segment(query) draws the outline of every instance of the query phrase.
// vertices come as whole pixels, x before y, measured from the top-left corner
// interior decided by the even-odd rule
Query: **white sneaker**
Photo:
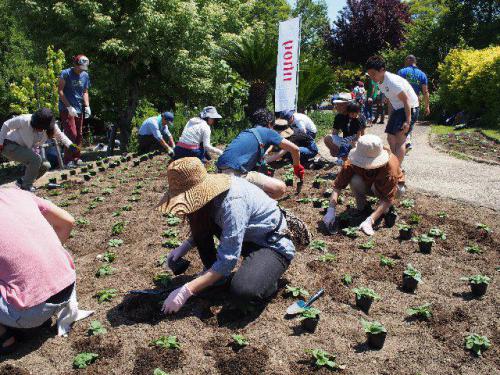
[[[79,159],[75,162],[77,166],[81,166],[86,164],[80,159]]]

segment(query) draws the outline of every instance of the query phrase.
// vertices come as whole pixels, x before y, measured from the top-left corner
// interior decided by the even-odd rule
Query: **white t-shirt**
[[[315,124],[314,123],[307,115],[299,113],[294,113],[294,124],[301,130],[305,132],[310,131],[308,132],[317,133],[317,129]]]
[[[221,155],[222,154],[222,150],[211,146],[211,131],[210,127],[207,122],[200,118],[191,118],[188,122],[184,128],[181,136],[178,143],[183,143],[187,145],[194,146],[200,145],[202,143],[205,150]]]
[[[404,103],[397,97],[401,92],[405,92],[409,99],[410,104],[411,108],[415,108],[419,107],[419,102],[418,97],[409,82],[405,79],[395,74],[389,72],[385,72],[384,79],[383,83],[379,83],[380,91],[386,96],[390,102],[394,110],[404,108]]]

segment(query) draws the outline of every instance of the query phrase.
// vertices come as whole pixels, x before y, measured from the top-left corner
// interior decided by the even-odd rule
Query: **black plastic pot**
[[[115,160],[114,164],[117,166],[119,166],[121,163],[121,161],[119,160]]]
[[[174,262],[169,262],[168,265],[171,270],[174,274],[175,276],[185,273],[188,268],[191,262],[182,258],[180,258]]]
[[[83,175],[83,177],[85,181],[89,181],[91,178],[92,177],[88,174],[84,174],[86,175]]]
[[[373,299],[368,297],[363,296],[360,298],[356,297],[356,306],[361,310],[367,314],[373,302]]]
[[[391,228],[395,225],[397,217],[397,214],[393,211],[389,211],[388,213],[384,215],[384,221],[385,225],[387,228]]]
[[[474,296],[482,296],[486,293],[488,285],[488,284],[485,283],[477,284],[470,283],[471,291]]]
[[[109,163],[108,167],[111,168],[115,168],[116,166],[115,162],[110,162],[112,163]]]
[[[313,181],[313,185],[312,183],[313,188],[319,189],[321,186],[321,182],[319,181]]]
[[[70,176],[72,176],[76,175],[76,170],[73,169],[69,171]]]
[[[60,175],[61,180],[65,181],[66,180],[68,179],[68,175],[64,173]]]
[[[407,275],[403,274],[402,288],[405,292],[412,293],[417,289],[418,285],[418,281],[411,277]]]
[[[57,182],[57,178],[50,178],[49,180],[49,184],[50,183],[56,184]]]
[[[153,159],[155,155],[153,154],[155,153],[151,153],[148,155],[149,159]]]
[[[90,172],[89,170],[89,175],[92,176],[96,176],[97,172],[93,170],[91,170]]]
[[[332,194],[332,191],[330,190],[325,190],[323,193],[323,197],[326,198],[330,198]]]
[[[97,161],[96,164],[97,168],[98,167],[102,166],[102,161]]]
[[[367,333],[367,343],[370,348],[375,349],[381,349],[384,345],[387,334],[386,332],[382,332],[377,334]]]
[[[134,167],[139,166],[140,162],[139,160],[134,160],[133,165]]]
[[[289,179],[285,180],[285,185],[289,187],[293,186],[293,180],[287,180]]]
[[[425,254],[429,254],[431,253],[432,245],[434,243],[430,242],[419,242],[419,248],[420,252]]]
[[[316,208],[321,208],[322,204],[322,202],[318,200],[319,201],[313,201],[313,207]]]
[[[83,167],[80,169],[80,173],[87,173],[88,169],[87,167]]]
[[[315,332],[320,319],[320,316],[315,317],[317,318],[307,318],[302,320],[301,324],[303,329],[307,331],[308,332],[313,333]]]
[[[399,238],[402,240],[410,240],[412,237],[413,232],[412,228],[411,228],[407,230],[403,229],[400,229],[399,232]]]
[[[101,166],[98,168],[99,173],[100,172],[103,172],[107,169],[105,167]]]

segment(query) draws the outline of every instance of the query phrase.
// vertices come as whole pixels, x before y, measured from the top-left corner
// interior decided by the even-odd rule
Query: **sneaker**
[[[67,169],[73,169],[77,168],[77,166],[74,161],[71,161],[67,163],[66,166]]]
[[[86,164],[87,163],[85,163],[80,159],[79,159],[75,161],[75,164],[78,166],[82,166]]]

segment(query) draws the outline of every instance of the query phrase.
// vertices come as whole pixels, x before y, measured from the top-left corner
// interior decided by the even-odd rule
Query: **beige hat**
[[[159,210],[163,213],[170,213],[182,215],[186,215],[195,212],[204,206],[217,196],[225,191],[229,190],[231,183],[231,176],[223,174],[208,174],[204,166],[198,158],[190,157],[186,157],[175,161],[170,164],[167,171],[167,176],[169,189],[159,203]]]
[[[276,119],[275,122],[274,130],[276,130],[282,137],[287,138],[293,135],[293,131],[288,124],[288,121],[284,119]]]
[[[384,149],[382,140],[377,136],[370,133],[359,138],[357,142],[356,147],[351,150],[348,157],[352,164],[364,169],[376,169],[386,164],[389,160],[389,155],[388,151]]]

